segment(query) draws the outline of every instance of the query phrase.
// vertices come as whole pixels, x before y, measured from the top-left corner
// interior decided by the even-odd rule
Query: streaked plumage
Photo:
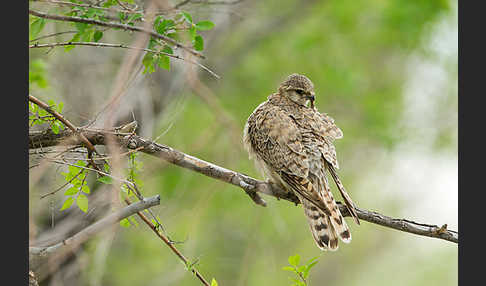
[[[334,120],[326,114],[320,114],[314,106],[314,86],[308,78],[302,75],[292,74],[279,87],[278,92],[269,96],[267,100],[258,106],[249,117],[245,126],[243,138],[244,144],[251,158],[255,160],[257,166],[269,180],[294,193],[298,196],[303,206],[313,236],[319,248],[334,250],[338,249],[338,236],[344,243],[348,243],[352,240],[349,228],[341,214],[333,197],[327,177],[327,173],[331,174],[355,222],[359,224],[352,200],[346,192],[336,172],[339,167],[332,141],[343,137],[342,131],[334,124]]]

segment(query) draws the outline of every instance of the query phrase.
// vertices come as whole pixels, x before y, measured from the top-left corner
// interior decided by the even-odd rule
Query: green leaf
[[[81,41],[86,42],[90,42],[92,39],[94,35],[94,31],[92,30],[86,30],[86,31],[82,33],[81,37]]]
[[[144,57],[142,61],[142,62],[145,67],[144,72],[143,70],[142,74],[150,73],[153,73],[155,70],[154,62],[156,59],[154,58],[154,54],[151,52],[147,52]]]
[[[201,21],[197,23],[196,24],[195,26],[197,30],[201,30],[201,31],[213,29],[212,28],[215,26],[213,22],[209,21]]]
[[[79,189],[75,187],[70,187],[72,188],[67,189],[64,194],[64,195],[69,196],[71,196],[77,194],[79,191]]]
[[[95,42],[97,42],[102,38],[103,34],[103,32],[98,30],[94,33],[93,38]]]
[[[168,56],[164,55],[160,55],[158,61],[158,66],[167,70],[170,70],[170,60]]]
[[[79,32],[77,33],[76,33],[70,41],[71,42],[78,42],[80,40],[80,36],[81,36]],[[74,45],[68,45],[64,47],[65,52],[68,52],[69,51],[75,47]]]
[[[193,26],[191,26],[188,31],[189,36],[192,42],[193,41],[194,41],[197,34],[196,28]]]
[[[82,185],[82,181],[78,179],[74,179],[71,183],[75,186],[73,187],[80,188]]]
[[[295,272],[295,268],[288,266],[284,266],[286,267],[282,267],[282,270],[293,272]]]
[[[192,24],[193,22],[192,17],[189,13],[182,11],[181,10],[181,14],[188,23]]]
[[[160,34],[164,34],[171,28],[175,25],[175,22],[173,20],[169,19],[163,19],[157,23],[155,28],[158,33]]]
[[[77,198],[76,202],[78,206],[82,211],[86,213],[88,209],[88,199],[85,195],[81,194],[77,197]]]
[[[63,210],[68,208],[73,204],[74,200],[74,198],[73,197],[69,197],[63,204],[60,210],[62,211]]]
[[[211,286],[218,286],[218,283],[213,277],[211,281]]]
[[[87,194],[91,193],[90,192],[90,190],[89,186],[85,185],[84,184],[81,188],[81,191]]]
[[[45,25],[46,21],[46,19],[42,18],[40,18],[33,21],[30,26],[30,40],[35,39],[35,38],[42,30]]]
[[[119,223],[120,223],[120,226],[125,227],[125,228],[130,226],[130,221],[126,218],[122,219]]]
[[[203,38],[199,35],[197,35],[194,39],[194,49],[198,51],[202,51],[204,47],[204,43]]]
[[[117,0],[108,0],[102,4],[102,7],[108,8],[117,4],[116,1]]]
[[[104,169],[106,173],[109,173],[110,167],[106,162],[104,165]]]
[[[112,178],[107,176],[102,176],[104,177],[100,177],[97,179],[100,183],[101,182],[105,184],[111,184],[113,183],[113,179]]]
[[[289,264],[297,267],[300,261],[300,256],[301,255],[297,254],[294,256],[290,256],[288,259]]]
[[[59,134],[59,126],[57,122],[58,121],[54,121],[51,125],[51,129],[54,134]]]
[[[57,111],[60,113],[62,113],[63,107],[63,102],[59,102],[57,107]]]
[[[80,34],[83,34],[88,27],[89,24],[77,22],[74,23],[74,24]]]

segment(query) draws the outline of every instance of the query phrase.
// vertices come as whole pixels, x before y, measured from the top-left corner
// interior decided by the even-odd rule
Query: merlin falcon
[[[326,114],[320,113],[314,105],[315,98],[314,85],[306,76],[298,74],[291,74],[278,88],[277,92],[270,95],[267,100],[258,106],[249,117],[244,127],[243,142],[246,149],[258,168],[268,181],[296,195],[302,204],[309,224],[312,235],[318,247],[322,250],[338,250],[338,237],[345,243],[351,242],[351,234],[348,226],[341,213],[331,192],[327,174],[330,174],[342,196],[345,204],[355,222],[359,225],[359,221],[354,204],[339,178],[336,171],[339,167],[333,140],[342,138],[343,133],[335,124],[333,119]]]

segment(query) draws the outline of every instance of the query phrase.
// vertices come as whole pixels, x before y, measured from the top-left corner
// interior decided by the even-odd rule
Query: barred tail
[[[332,224],[329,219],[329,216],[326,215],[307,200],[303,198],[302,202],[305,213],[307,217],[310,229],[313,237],[318,247],[322,250],[328,250],[334,251],[338,249],[338,240],[336,232]]]

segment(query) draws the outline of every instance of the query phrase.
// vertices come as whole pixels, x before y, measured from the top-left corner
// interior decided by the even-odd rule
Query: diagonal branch
[[[271,183],[258,180],[244,174],[236,172],[189,155],[165,145],[156,143],[136,135],[124,135],[118,134],[116,137],[120,145],[132,150],[139,148],[140,152],[157,157],[175,165],[182,167],[242,188],[257,205],[266,206],[266,202],[260,197],[261,193],[298,204],[300,203],[299,199],[292,193],[283,190]],[[359,219],[393,229],[404,232],[441,239],[457,243],[460,239],[457,231],[447,230],[447,225],[440,226],[419,223],[404,219],[398,219],[386,216],[376,212],[358,208],[356,208]],[[41,146],[45,147],[54,146],[64,138],[71,135],[69,131],[65,131],[55,134],[49,131],[43,132],[31,132],[29,135],[29,149],[39,148]],[[94,144],[105,145],[105,134],[109,132],[82,130],[86,137]],[[346,206],[338,202],[340,210],[344,216],[350,216]],[[82,143],[71,141],[69,143],[74,145]]]
[[[29,14],[42,18],[61,21],[74,22],[90,24],[107,27],[116,28],[138,32],[144,33],[160,39],[166,42],[171,44],[176,47],[181,48],[196,56],[200,58],[205,58],[205,56],[200,53],[189,47],[185,46],[171,38],[160,34],[154,31],[146,29],[141,27],[133,26],[111,22],[105,22],[97,20],[85,18],[76,17],[72,16],[64,16],[48,14],[29,9]]]
[[[153,223],[149,221],[147,217],[141,212],[137,212],[137,214],[155,233],[184,263],[186,266],[189,265],[189,262],[184,256],[174,245],[167,237],[163,235]],[[203,284],[208,286],[210,285],[200,273],[193,267],[192,266],[191,270],[194,274]],[[131,205],[131,203],[128,199],[124,199],[127,205]]]
[[[51,255],[55,255],[58,251],[65,246],[71,246],[75,247],[100,232],[106,229],[111,225],[138,212],[156,205],[160,205],[160,196],[157,195],[132,204],[107,216],[72,236],[54,245],[42,247],[29,247],[29,266],[34,269],[42,263],[42,261]]]

